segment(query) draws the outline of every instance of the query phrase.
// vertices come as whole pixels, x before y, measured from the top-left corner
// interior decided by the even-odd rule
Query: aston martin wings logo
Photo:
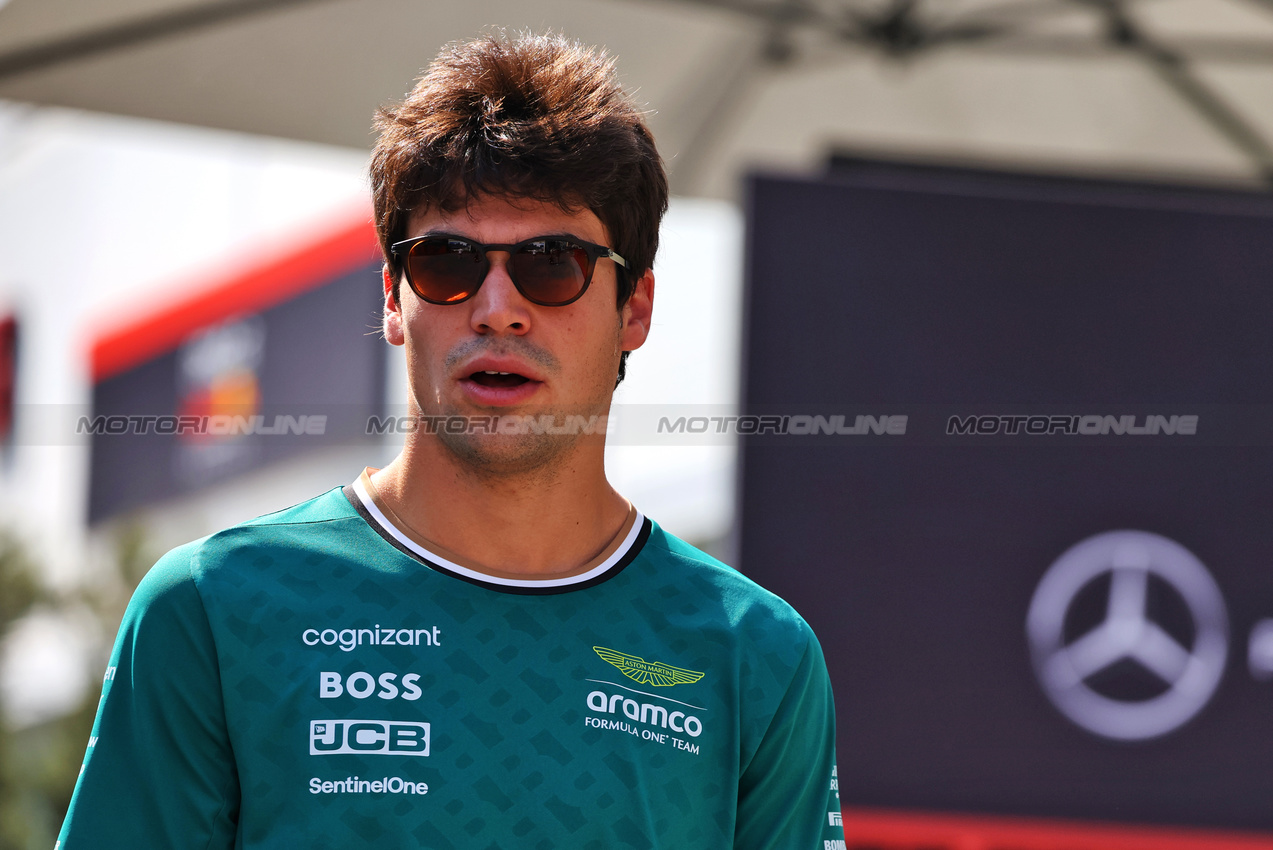
[[[647,662],[642,658],[603,647],[595,646],[594,650],[600,657],[620,670],[626,676],[640,684],[651,684],[659,687],[694,683],[703,678],[704,673],[679,668],[658,662]]]

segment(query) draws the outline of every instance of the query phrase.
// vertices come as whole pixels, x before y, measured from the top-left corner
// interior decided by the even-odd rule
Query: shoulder
[[[687,592],[716,601],[722,615],[733,630],[744,630],[749,639],[763,643],[804,648],[811,642],[816,642],[812,630],[798,612],[787,602],[732,567],[652,523],[652,531],[646,545],[647,554],[669,570],[673,580]]]
[[[230,529],[267,529],[271,527],[325,523],[354,518],[358,514],[343,493],[343,488],[338,487],[325,492],[318,496],[284,509],[264,515],[235,526]]]
[[[167,556],[185,561],[192,576],[198,582],[229,563],[239,563],[246,559],[261,567],[271,556],[271,552],[306,550],[321,550],[326,546],[335,547],[356,537],[365,524],[338,487],[319,496],[298,504],[227,528],[174,550]]]
[[[811,628],[790,604],[731,567],[655,526],[646,545],[658,576],[657,583],[640,589],[650,596],[635,603],[654,613],[662,620],[693,634],[702,654],[689,658],[698,670],[712,670],[724,701],[738,707],[742,751],[750,761],[778,717],[799,717],[809,706],[829,704],[830,685],[821,648]],[[821,729],[825,718],[816,714],[816,725]]]
[[[352,520],[362,521],[337,487],[317,497],[285,509],[250,520],[172,549],[157,561],[139,584],[130,607],[142,611],[165,603],[198,601],[200,587],[208,580],[218,578],[228,568],[236,566],[260,566],[272,550],[322,547],[325,535],[314,531]]]

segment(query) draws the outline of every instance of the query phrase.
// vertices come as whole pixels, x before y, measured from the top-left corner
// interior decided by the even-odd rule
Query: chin
[[[452,434],[443,432],[438,434],[438,438],[447,451],[476,473],[504,476],[511,475],[550,474],[578,446],[579,438],[549,434]]]

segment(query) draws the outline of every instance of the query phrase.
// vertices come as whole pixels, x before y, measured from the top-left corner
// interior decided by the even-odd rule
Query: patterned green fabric
[[[163,557],[138,588],[121,626],[85,762],[58,845],[61,850],[128,848],[528,848],[843,848],[834,777],[834,716],[829,682],[819,644],[805,622],[781,600],[646,520],[604,576],[564,587],[499,586],[457,576],[397,543],[347,488],[181,547]]]

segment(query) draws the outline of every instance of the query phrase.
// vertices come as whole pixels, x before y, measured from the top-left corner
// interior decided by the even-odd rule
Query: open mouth
[[[516,387],[529,382],[528,378],[516,373],[492,371],[478,371],[471,374],[468,378],[475,383],[485,387],[502,388]]]

